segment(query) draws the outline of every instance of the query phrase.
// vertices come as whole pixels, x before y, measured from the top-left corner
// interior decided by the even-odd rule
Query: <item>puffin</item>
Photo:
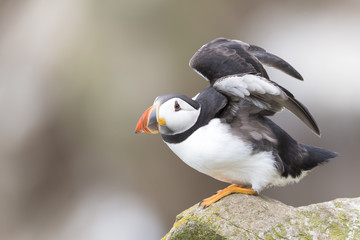
[[[160,133],[162,139],[167,145],[183,162],[200,172],[231,185],[211,196],[201,201],[199,205],[205,208],[229,194],[238,193],[256,195],[264,189],[273,186],[283,186],[287,184],[297,182],[309,173],[311,169],[326,162],[330,159],[339,156],[336,152],[298,142],[269,118],[286,108],[305,124],[315,134],[320,137],[320,129],[307,108],[294,97],[288,90],[271,80],[263,65],[273,67],[298,80],[303,80],[302,76],[286,61],[260,47],[237,40],[218,38],[204,45],[194,54],[189,63],[191,68],[209,82],[209,86],[192,98],[176,93],[162,95],[157,97],[152,106],[145,111],[138,121],[135,132],[153,134]]]

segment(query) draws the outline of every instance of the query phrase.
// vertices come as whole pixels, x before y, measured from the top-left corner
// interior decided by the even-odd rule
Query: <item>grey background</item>
[[[360,45],[360,5],[358,1],[173,1],[158,0],[86,1],[61,0],[56,1],[34,0],[30,1],[0,1],[0,235],[3,239],[159,239],[169,230],[177,214],[227,185],[195,171],[179,160],[156,135],[134,135],[134,129],[139,117],[158,95],[175,92],[193,96],[208,84],[188,67],[189,58],[205,43],[219,36],[237,39],[260,46],[290,62],[305,78],[303,83],[269,68],[271,78],[291,91],[313,114],[322,131],[322,139],[318,138],[287,110],[277,115],[274,120],[299,141],[339,152],[341,156],[316,169],[298,184],[265,190],[263,194],[294,206],[298,206],[345,197],[360,197],[360,163],[358,156],[360,133],[359,59]]]

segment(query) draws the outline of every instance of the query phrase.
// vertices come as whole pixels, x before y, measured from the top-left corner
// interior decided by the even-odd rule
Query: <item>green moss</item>
[[[169,240],[189,240],[187,239],[198,240],[208,239],[211,240],[224,240],[228,239],[224,237],[219,234],[214,230],[213,230],[209,224],[203,224],[199,223],[201,224],[192,224],[191,227],[184,228],[176,233],[176,234],[170,236]]]
[[[309,212],[302,212],[296,215],[295,219],[300,220],[298,225],[298,228],[300,232],[310,232],[314,230],[314,229],[318,229],[318,226],[320,226],[324,225],[324,223],[321,217],[319,212],[307,211]]]
[[[330,236],[334,239],[344,239],[348,237],[351,230],[348,225],[349,223],[348,215],[342,210],[338,210],[337,219],[333,219],[333,221],[331,222],[329,222],[328,229]]]
[[[341,209],[342,207],[341,203],[335,203],[334,204],[337,208],[337,212],[335,216],[326,215],[326,217],[321,215],[322,211],[320,208],[316,211],[305,211],[300,213],[295,217],[296,221],[295,225],[299,232],[304,233],[318,232],[327,236],[331,239],[345,239],[349,237],[356,239],[359,235],[359,231],[353,227],[349,227],[349,215],[345,211]],[[309,236],[302,236],[306,239],[313,239]],[[351,223],[351,226],[354,226],[354,223]]]
[[[283,224],[279,224],[277,225],[268,231],[264,233],[264,238],[267,239],[271,240],[274,239],[286,239],[287,233],[285,226]]]
[[[219,214],[220,210],[213,206],[209,207],[211,214],[201,217],[197,214],[195,214],[192,208],[185,211],[178,215],[172,229],[163,239],[167,239],[171,240],[174,239],[178,240],[193,239],[199,239],[222,240],[228,238],[223,237],[217,228],[214,227],[216,221],[220,220]]]
[[[343,205],[338,201],[334,201],[333,203],[335,207],[339,209],[343,209]]]

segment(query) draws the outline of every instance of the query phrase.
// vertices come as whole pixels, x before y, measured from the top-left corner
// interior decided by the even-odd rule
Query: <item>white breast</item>
[[[271,152],[263,152],[252,154],[251,146],[247,146],[241,138],[230,133],[230,126],[225,123],[221,123],[219,119],[214,119],[207,125],[200,128],[196,131],[184,141],[180,143],[174,144],[166,143],[174,153],[187,164],[193,168],[216,179],[229,183],[252,185],[253,189],[259,192],[264,188],[268,186],[273,182],[277,182],[281,178],[279,173],[275,166],[275,161]]]

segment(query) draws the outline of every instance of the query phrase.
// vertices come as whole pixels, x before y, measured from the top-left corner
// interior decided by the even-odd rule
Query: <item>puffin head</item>
[[[184,95],[178,94],[165,94],[167,95],[162,95],[156,98],[153,105],[145,111],[138,121],[135,132],[138,133],[149,133],[154,134],[158,133],[166,135],[172,135],[184,132],[192,127],[196,123],[198,118],[200,114],[200,104],[196,101]]]

